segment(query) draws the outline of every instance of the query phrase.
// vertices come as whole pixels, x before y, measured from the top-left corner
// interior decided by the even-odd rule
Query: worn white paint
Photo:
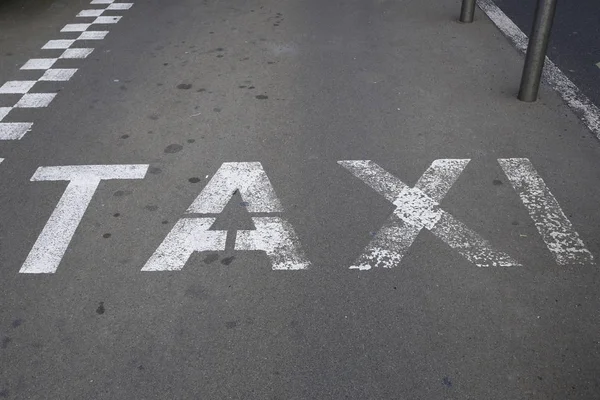
[[[21,68],[21,70],[46,70],[50,68],[54,65],[57,60],[56,58],[46,58],[42,59],[31,59],[26,62]]]
[[[546,56],[543,78],[553,89],[557,91],[570,108],[578,115],[588,128],[600,140],[600,109],[590,101],[568,77]],[[500,9],[492,0],[478,0],[478,5],[486,14],[490,19],[508,38],[519,51],[523,53],[526,51],[528,44],[528,38]]]
[[[217,214],[222,212],[235,193],[239,192],[248,211],[252,213],[280,213],[283,209],[260,162],[229,162],[222,165],[188,209],[186,213]],[[178,222],[143,268],[142,271],[156,271],[181,270],[194,251],[223,251],[228,231],[209,231],[210,227],[216,221],[214,217],[191,218],[185,217]],[[279,216],[252,217],[256,230],[240,230],[236,232],[234,249],[248,251],[264,251],[271,262],[273,270],[295,270],[308,268],[309,264],[302,251],[297,237],[291,224]]]
[[[402,219],[392,214],[373,238],[351,269],[368,270],[372,267],[390,268],[398,265],[409,249],[418,235],[421,229],[416,226],[405,223]],[[434,161],[417,182],[415,186],[437,202],[442,200],[468,163],[469,159],[443,159]],[[389,201],[393,203],[402,192],[401,187],[396,184],[397,179],[382,168],[374,164],[369,168],[374,174],[369,180],[369,185],[373,187]]]
[[[85,9],[87,10],[83,10],[76,15],[76,17],[97,17],[103,14],[105,10],[106,9]]]
[[[64,254],[101,180],[126,179],[143,179],[149,165],[83,165],[75,166],[39,167],[30,180],[35,181],[70,181],[57,205],[39,236],[20,270],[21,273],[54,273],[57,269]]]
[[[114,10],[112,11],[119,10],[126,10],[130,9],[133,5],[133,3],[113,3],[106,8],[106,10]]]
[[[33,123],[27,122],[0,122],[0,140],[18,140],[22,138],[25,134],[31,130]]]
[[[92,23],[95,24],[114,24],[118,22],[122,17],[120,16],[100,16],[95,19]]]
[[[469,160],[436,160],[423,175],[414,188],[410,188],[400,180],[373,162],[368,160],[339,161],[340,164],[396,206],[393,215],[384,225],[351,268],[365,270],[375,267],[392,267],[400,262],[418,234],[423,228],[427,229],[478,267],[501,266],[515,266],[520,265],[507,255],[492,249],[488,242],[444,210],[439,207],[439,203],[463,170]]]
[[[253,217],[252,220],[255,226],[256,230],[241,230],[237,231],[235,246],[235,250],[264,251],[271,262],[273,270],[295,270],[306,269],[310,264],[301,250],[299,241],[291,224],[280,217]]]
[[[93,4],[111,4],[115,1],[113,0],[94,0],[90,3]]]
[[[221,213],[236,191],[239,191],[243,201],[247,203],[246,209],[251,213],[262,212],[267,213],[284,211],[260,162],[229,162],[222,165],[186,212],[191,213],[216,214]]]
[[[14,108],[12,107],[0,107],[0,121],[2,121],[5,116]]]
[[[77,70],[77,69],[73,68],[69,69],[47,69],[39,80],[42,81],[66,81],[70,80]]]
[[[68,24],[64,26],[61,30],[61,32],[82,32],[87,30],[91,25],[90,23],[78,23],[76,24]]]
[[[95,49],[91,48],[71,48],[66,50],[58,57],[61,59],[83,59],[90,55],[93,51]]]
[[[47,107],[57,94],[55,93],[29,93],[22,96],[20,100],[16,103],[15,108],[40,108]]]
[[[509,159],[499,159],[498,161],[512,185],[519,195],[543,240],[559,265],[582,264],[593,264],[593,257],[563,211],[558,202],[535,169],[528,158],[511,158]]]
[[[227,231],[209,230],[216,218],[182,218],[176,224],[142,269],[142,271],[170,271],[181,270],[185,265],[190,256],[195,252],[208,251],[221,251],[225,250]]]
[[[58,40],[50,40],[41,48],[44,49],[66,49],[68,48],[75,43],[76,40],[72,39],[60,39]]]
[[[37,81],[29,81],[24,80],[20,81],[9,81],[4,83],[0,88],[0,94],[22,94],[26,93],[34,86]]]
[[[76,39],[79,40],[103,40],[109,32],[107,31],[85,31],[87,32],[82,32],[80,36]]]

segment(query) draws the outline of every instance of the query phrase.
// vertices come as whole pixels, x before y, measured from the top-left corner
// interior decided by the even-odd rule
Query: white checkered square
[[[0,87],[0,94],[22,94],[26,93],[34,86],[37,81],[7,81],[4,85]]]
[[[92,24],[66,24],[61,30],[61,32],[82,32],[87,30],[91,25]]]
[[[62,39],[64,40],[51,40],[46,43],[42,48],[43,49],[66,49],[70,47],[75,41],[76,40],[66,40]]]
[[[23,70],[46,70],[52,67],[57,60],[56,58],[46,58],[44,59],[31,59],[26,62],[20,69]]]
[[[48,69],[40,79],[40,81],[68,81],[75,73],[78,69]]]
[[[47,107],[57,94],[55,93],[29,93],[24,95],[17,103],[14,108],[42,108]]]
[[[92,48],[72,48],[66,50],[63,53],[59,58],[64,59],[81,59],[85,58],[92,53],[94,49]]]
[[[109,32],[107,31],[85,31],[87,32],[82,32],[80,36],[76,39],[79,40],[100,40],[104,39]]]
[[[98,17],[91,23],[96,24],[114,24],[118,22],[123,17],[119,16],[100,16],[102,17]]]
[[[101,15],[102,15],[105,10],[103,9],[90,9],[86,10],[82,10],[79,14],[78,12],[77,17],[97,17]]]
[[[133,3],[114,3],[105,8],[108,10],[126,10],[130,9],[133,5]]]
[[[12,107],[0,107],[0,121],[2,121],[5,116],[12,110]]]

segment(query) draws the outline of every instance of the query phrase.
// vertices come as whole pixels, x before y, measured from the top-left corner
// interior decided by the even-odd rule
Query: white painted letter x
[[[399,263],[423,228],[427,229],[471,262],[480,267],[499,266],[520,266],[520,264],[504,253],[492,249],[488,242],[450,214],[440,208],[439,204],[470,160],[466,159],[442,159],[434,161],[421,177],[413,189],[370,160],[341,161],[337,162],[396,206],[394,213],[379,231],[351,269],[367,270],[376,267],[390,268]]]

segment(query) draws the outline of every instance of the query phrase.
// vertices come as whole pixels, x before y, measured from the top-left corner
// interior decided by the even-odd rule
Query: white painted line
[[[221,213],[236,191],[239,191],[242,198],[247,204],[247,212],[282,212],[283,209],[267,176],[260,162],[229,162],[222,165],[189,208],[186,213]]]
[[[57,94],[55,93],[30,93],[24,95],[17,103],[14,108],[40,108],[47,107]]]
[[[114,3],[105,8],[108,10],[126,10],[130,9],[133,5],[133,3]]]
[[[580,118],[592,133],[600,140],[600,109],[589,100],[577,87],[550,59],[546,57],[543,78],[551,87],[559,93],[562,98],[568,105]],[[500,10],[492,0],[477,0],[479,6],[499,29],[504,33],[518,50],[523,53],[526,51],[528,40],[527,36]]]
[[[69,183],[57,205],[39,236],[20,270],[21,273],[55,273],[72,238],[101,180],[112,179],[143,179],[149,165],[84,165],[82,166],[45,167],[39,167],[31,179],[33,181],[48,181],[65,180]]]
[[[66,49],[70,47],[75,41],[76,40],[71,40],[62,39],[58,40],[51,40],[46,43],[42,48],[43,49]]]
[[[595,64],[599,69],[600,67],[600,62],[599,62]]]
[[[95,49],[91,48],[71,48],[66,50],[65,50],[59,58],[62,59],[83,59],[90,55],[93,51]]]
[[[57,60],[56,58],[46,58],[42,59],[30,59],[19,69],[24,70],[46,70],[52,67]]]
[[[87,32],[82,32],[80,36],[76,39],[79,40],[100,40],[104,39],[109,32],[107,31],[85,31]]]
[[[9,81],[5,83],[0,88],[0,94],[22,94],[26,93],[34,86],[37,81]]]
[[[110,4],[114,2],[114,0],[94,0],[90,3],[93,4]]]
[[[209,251],[221,251],[225,250],[227,231],[213,230],[209,230],[217,218],[182,218],[176,224],[141,270],[144,271],[172,271],[181,270],[189,258],[194,252]]]
[[[298,239],[291,224],[280,217],[253,217],[252,220],[256,228],[255,230],[241,230],[237,231],[235,246],[235,250],[260,251],[265,251],[267,256],[271,262],[273,270],[300,270],[308,268],[310,264],[300,249],[300,244]]]
[[[100,16],[102,17],[98,17],[91,23],[96,24],[114,24],[118,22],[123,17],[119,16]]]
[[[13,107],[0,107],[0,121],[2,121],[5,116],[11,111]]]
[[[425,175],[421,184],[425,187],[425,191],[417,187],[411,188],[376,164],[368,160],[357,160],[337,162],[361,180],[394,204],[396,208],[394,212],[395,217],[401,219],[408,228],[390,221],[385,225],[387,230],[374,239],[384,251],[379,253],[368,253],[375,246],[367,247],[367,256],[360,255],[357,265],[352,266],[357,269],[368,269],[374,265],[361,263],[361,260],[370,260],[376,262],[391,255],[398,262],[406,252],[408,245],[412,244],[411,238],[424,228],[428,230],[458,252],[469,261],[480,267],[501,266],[519,266],[519,264],[506,254],[493,249],[487,241],[441,208],[435,198],[445,193],[457,177],[457,171],[462,171],[467,160],[440,160],[437,165],[432,165],[431,176]],[[377,263],[376,266],[390,266]],[[441,182],[446,179],[453,182]],[[430,198],[429,193],[435,196]],[[440,171],[435,173],[436,168]]]
[[[85,165],[63,166],[39,167],[31,178],[31,181],[65,181],[89,183],[93,181],[100,180],[137,179],[143,179],[149,166],[146,164],[127,164],[121,165],[118,164],[114,165]]]
[[[18,123],[12,123],[0,122],[0,140],[18,140],[22,138],[25,134],[31,130],[33,123]]]
[[[593,264],[593,256],[588,250],[569,220],[562,210],[558,202],[528,159],[524,158],[513,158],[509,159],[499,159],[498,161],[512,185],[519,195],[538,231],[559,265],[582,264]]]
[[[66,81],[70,80],[77,70],[78,69],[48,69],[39,80],[42,81]]]
[[[86,9],[88,10],[83,10],[76,15],[76,17],[97,17],[101,15],[102,15],[105,10],[106,9]]]
[[[91,25],[90,23],[84,24],[79,23],[77,24],[70,24],[64,25],[66,26],[61,29],[61,32],[82,32],[87,30]]]

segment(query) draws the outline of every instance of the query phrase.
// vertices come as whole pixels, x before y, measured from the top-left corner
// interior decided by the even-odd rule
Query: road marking
[[[93,22],[67,24],[60,31],[65,34],[81,33],[76,39],[59,39],[49,40],[41,49],[46,50],[65,50],[58,58],[36,58],[28,60],[21,68],[21,70],[40,70],[45,72],[37,81],[10,81],[3,84],[0,88],[0,94],[23,94],[24,96],[11,107],[0,107],[0,140],[19,140],[32,129],[33,123],[29,122],[2,122],[14,108],[34,108],[47,107],[56,94],[52,93],[39,93],[28,95],[29,90],[39,81],[47,81],[62,82],[70,80],[78,69],[72,68],[52,68],[59,59],[85,59],[93,52],[94,48],[82,48],[72,47],[77,41],[94,40],[103,40],[109,31],[88,31],[93,24],[115,24],[123,17],[119,16],[101,16],[106,10],[115,11],[121,11],[130,9],[134,3],[116,3],[112,1],[92,1],[92,4],[103,4],[105,8],[83,10],[76,16],[82,18],[94,18]]]
[[[100,16],[95,19],[92,23],[95,24],[114,24],[118,22],[122,17],[120,16]]]
[[[47,107],[57,94],[55,93],[31,93],[23,95],[20,99],[15,106],[15,108],[40,108]]]
[[[46,70],[50,68],[55,64],[58,59],[54,58],[47,58],[43,59],[30,59],[19,69],[24,70]]]
[[[283,209],[260,162],[232,162],[230,163],[223,163],[204,189],[187,210],[187,213],[214,214],[221,213],[232,197],[234,192],[238,189],[243,201],[247,203],[246,209],[251,213],[263,212],[267,213],[282,212]]]
[[[417,237],[421,229],[406,223],[394,214],[392,214],[368,245],[351,269],[368,270],[372,267],[391,268],[399,264]],[[468,159],[446,159],[444,160],[435,160],[416,183],[415,188],[421,190],[438,203],[442,200],[468,163]],[[387,187],[379,187],[379,192],[389,201],[393,203],[400,194],[399,188],[394,185]],[[391,176],[380,182],[393,184],[395,178]],[[384,170],[381,174],[388,174]]]
[[[9,81],[5,83],[0,87],[0,94],[22,94],[26,93],[34,86],[37,81]]]
[[[41,48],[45,50],[50,49],[67,49],[77,41],[75,39],[69,40],[61,39],[57,39],[59,40],[50,40]]]
[[[82,32],[87,30],[92,24],[90,23],[79,23],[75,24],[68,24],[63,27],[60,32]]]
[[[39,80],[40,81],[66,81],[70,80],[77,70],[78,69],[47,69]]]
[[[509,159],[499,159],[498,161],[512,185],[519,195],[538,231],[559,265],[582,264],[593,264],[593,256],[588,250],[569,220],[562,210],[557,200],[550,191],[529,160],[525,158],[511,158]]]
[[[95,49],[91,48],[72,48],[64,51],[59,57],[61,59],[81,59],[85,58],[90,55],[93,51]]]
[[[187,214],[220,214],[235,194],[240,193],[244,205],[250,213],[281,213],[283,208],[260,162],[232,162],[223,164],[186,211]],[[194,251],[221,251],[225,249],[227,231],[210,231],[216,218],[212,217],[186,217],[179,220],[144,266],[141,271],[168,271],[181,270]],[[271,262],[272,270],[298,270],[307,268],[310,264],[302,252],[299,241],[291,224],[280,216],[260,217],[252,217],[256,230],[236,230],[234,250],[243,250],[264,251]]]
[[[0,107],[0,121],[11,111],[13,107]]]
[[[21,139],[24,135],[32,129],[33,123],[25,122],[27,123],[22,123],[4,122],[0,122],[0,140],[17,140]]]
[[[105,9],[110,10],[126,10],[130,9],[133,5],[133,3],[115,3],[110,5]]]
[[[87,31],[81,33],[77,40],[103,40],[109,32],[107,31]]]
[[[568,105],[580,118],[592,133],[600,140],[600,109],[583,94],[579,89],[548,57],[546,57],[543,78],[553,89],[559,93],[562,98]],[[478,5],[489,18],[496,25],[521,53],[525,53],[528,45],[528,38],[500,9],[492,0],[477,0]]]
[[[424,227],[468,260],[479,267],[502,266],[520,266],[520,264],[504,253],[492,249],[488,242],[461,222],[439,207],[439,202],[456,180],[469,160],[436,160],[420,179],[418,184],[411,188],[370,160],[348,160],[337,162],[397,207],[393,214],[360,256],[351,269],[367,270],[373,267],[382,267],[389,268],[399,263],[418,234]]]
[[[30,181],[69,181],[67,187],[20,270],[21,273],[55,273],[72,238],[97,188],[102,180],[131,179],[143,179],[149,166],[149,165],[92,165],[70,166],[39,167],[32,177]]]
[[[97,17],[101,15],[102,15],[105,10],[106,9],[86,9],[88,10],[83,10],[76,15],[76,17]]]
[[[300,246],[298,239],[291,224],[280,217],[251,217],[256,229],[254,230],[238,230],[234,250],[265,251],[268,257],[271,261],[273,270],[300,270],[308,268],[310,264],[299,250]]]
[[[163,241],[142,269],[142,271],[172,271],[181,270],[193,252],[210,251],[221,251],[225,250],[227,231],[209,230],[217,218],[182,218],[176,224]]]

